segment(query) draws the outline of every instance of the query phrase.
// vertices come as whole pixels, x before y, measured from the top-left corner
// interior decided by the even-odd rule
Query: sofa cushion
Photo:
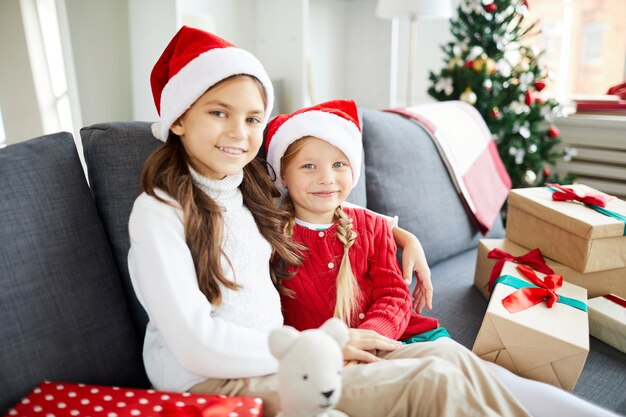
[[[0,152],[0,289],[0,414],[45,379],[62,381],[133,386],[146,386],[147,382],[141,360],[141,341],[134,332],[117,269],[101,222],[87,184],[72,137],[69,133],[59,133],[8,146]]]
[[[144,162],[151,153],[163,143],[152,135],[149,122],[113,122],[92,125],[81,129],[81,135],[85,159],[88,170],[89,184],[101,218],[110,241],[116,263],[121,276],[135,326],[138,336],[143,339],[148,318],[145,311],[137,299],[130,280],[127,264],[127,258],[130,245],[128,233],[128,222],[134,201],[140,193],[139,181]]]
[[[413,233],[419,238],[424,248],[428,262],[432,266],[441,261],[476,246],[478,238],[482,237],[467,215],[453,184],[432,140],[422,127],[396,114],[373,110],[364,109],[362,113],[365,155],[367,202],[369,208],[380,213],[399,216],[399,225]],[[504,236],[502,224],[498,217],[489,236]]]

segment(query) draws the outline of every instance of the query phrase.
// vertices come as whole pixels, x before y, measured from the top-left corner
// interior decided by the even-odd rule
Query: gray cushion
[[[100,384],[143,386],[147,384],[141,357],[141,340],[137,338],[128,316],[128,309],[108,242],[86,182],[72,137],[69,133],[59,133],[12,145],[0,150],[0,293],[0,414],[45,379]]]
[[[436,317],[456,341],[471,349],[481,325],[487,306],[487,302],[473,285],[473,280],[477,251],[473,249],[436,264],[432,269],[434,288],[433,310],[423,312],[425,316]],[[626,367],[625,354],[592,337],[590,341],[590,352],[578,382],[574,390],[575,394],[585,399],[621,413],[626,413],[626,394],[623,387],[626,386]]]
[[[424,248],[429,264],[434,265],[438,262],[476,246],[478,238],[482,237],[469,219],[443,163],[430,137],[420,126],[396,114],[363,109],[363,129],[365,153],[367,202],[369,208],[380,213],[399,216],[399,225],[418,236]],[[489,235],[495,237],[504,235],[500,219],[498,219]]]
[[[127,298],[131,307],[131,313],[138,336],[143,340],[148,319],[145,311],[137,299],[131,284],[127,264],[127,257],[130,245],[128,233],[128,221],[134,201],[140,193],[139,182],[143,165],[148,156],[163,143],[154,138],[148,122],[113,122],[93,125],[80,129],[85,159],[88,169],[89,184],[107,234],[109,237],[116,263],[121,276]]]

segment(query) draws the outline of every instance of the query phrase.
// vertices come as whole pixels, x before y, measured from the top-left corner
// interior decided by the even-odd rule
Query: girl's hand
[[[428,270],[428,275],[420,273],[417,274],[417,282],[412,295],[413,297],[413,306],[415,310],[420,315],[424,306],[430,310],[432,310],[432,298],[433,290],[432,283],[430,277],[430,270]]]
[[[431,311],[432,305],[433,289],[431,279],[431,273],[421,244],[415,235],[399,227],[392,228],[392,231],[397,245],[403,249],[402,260],[403,277],[408,286],[412,283],[413,273],[417,274],[417,281],[415,289],[413,293],[413,307],[418,314],[421,312],[424,306]]]
[[[381,335],[372,330],[356,329],[349,329],[349,338],[348,342],[343,349],[344,362],[346,365],[358,363],[369,363],[383,360],[372,354],[377,350],[388,351],[392,351],[402,346],[400,342]]]

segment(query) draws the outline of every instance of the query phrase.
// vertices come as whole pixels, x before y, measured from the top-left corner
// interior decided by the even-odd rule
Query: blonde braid
[[[336,303],[334,316],[343,320],[349,327],[352,321],[353,314],[356,309],[361,296],[361,291],[355,276],[353,274],[349,257],[349,249],[353,244],[358,234],[353,230],[352,219],[338,206],[334,213],[335,217],[338,221],[337,233],[337,237],[344,246],[344,251],[341,263],[336,280]]]

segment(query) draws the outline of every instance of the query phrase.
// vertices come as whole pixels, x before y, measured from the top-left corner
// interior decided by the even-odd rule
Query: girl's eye
[[[333,165],[334,168],[342,168],[347,166],[348,165],[344,162],[340,162],[342,161],[338,162],[335,162]]]
[[[302,166],[302,168],[307,169],[314,169],[315,165],[311,163],[307,163]]]
[[[257,118],[251,117],[247,119],[247,122],[253,124],[257,124],[261,123],[261,120]]]
[[[217,117],[224,117],[226,116],[224,112],[217,110],[213,111],[211,111],[208,113]]]

